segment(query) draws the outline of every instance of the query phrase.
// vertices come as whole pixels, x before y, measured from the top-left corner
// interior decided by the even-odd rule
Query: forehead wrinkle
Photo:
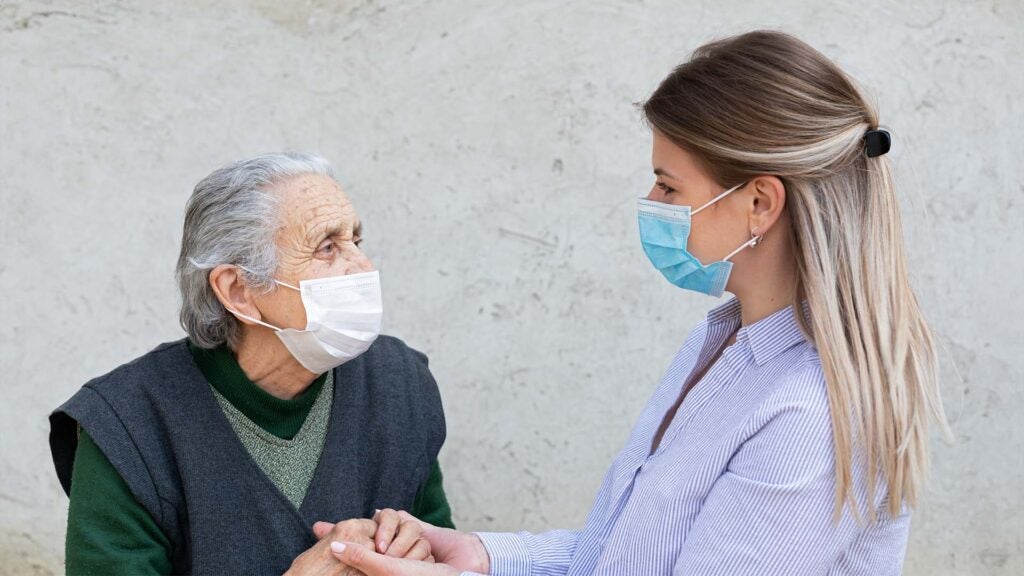
[[[343,236],[348,228],[342,224],[326,223],[325,224],[316,226],[308,232],[305,238],[309,246],[318,245],[323,239],[336,236]]]
[[[288,225],[295,240],[307,244],[319,243],[317,236],[322,236],[326,233],[343,234],[352,228],[352,222],[355,218],[353,206],[347,196],[336,182],[320,177],[303,176],[284,185],[280,191],[288,205]]]
[[[311,244],[318,243],[323,238],[338,235],[345,235],[353,229],[353,218],[349,210],[314,210],[314,214],[303,222],[315,222],[307,228],[304,238]]]

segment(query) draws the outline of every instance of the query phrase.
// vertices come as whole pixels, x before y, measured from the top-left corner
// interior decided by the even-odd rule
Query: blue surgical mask
[[[744,185],[742,184],[729,189],[696,210],[688,206],[680,206],[639,198],[638,213],[640,237],[643,248],[651,263],[673,284],[681,288],[719,297],[724,291],[734,263],[728,261],[742,250],[759,242],[762,236],[755,236],[721,260],[705,265],[686,249],[691,228],[691,218]]]

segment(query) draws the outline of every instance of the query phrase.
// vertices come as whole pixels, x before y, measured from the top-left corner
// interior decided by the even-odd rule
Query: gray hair
[[[274,287],[273,278],[277,267],[276,234],[281,222],[277,196],[271,191],[274,185],[292,177],[308,174],[317,174],[335,178],[327,161],[316,155],[297,153],[265,154],[237,162],[216,170],[197,184],[187,204],[180,253],[176,268],[176,276],[181,294],[180,322],[192,343],[201,348],[214,348],[226,343],[233,347],[238,343],[239,323],[218,300],[209,283],[209,273],[215,266],[230,264],[244,269],[242,277],[249,286],[269,290]]]

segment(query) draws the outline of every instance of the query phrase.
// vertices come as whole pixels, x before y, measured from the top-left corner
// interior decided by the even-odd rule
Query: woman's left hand
[[[445,564],[397,558],[380,554],[351,542],[332,541],[331,546],[332,553],[343,564],[359,571],[367,576],[457,576],[461,573],[456,569]]]

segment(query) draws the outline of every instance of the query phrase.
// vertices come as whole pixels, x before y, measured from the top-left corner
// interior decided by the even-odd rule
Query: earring
[[[756,235],[757,229],[756,227],[750,232],[751,238],[750,246],[755,247],[763,241],[765,236],[764,234],[760,235]]]

